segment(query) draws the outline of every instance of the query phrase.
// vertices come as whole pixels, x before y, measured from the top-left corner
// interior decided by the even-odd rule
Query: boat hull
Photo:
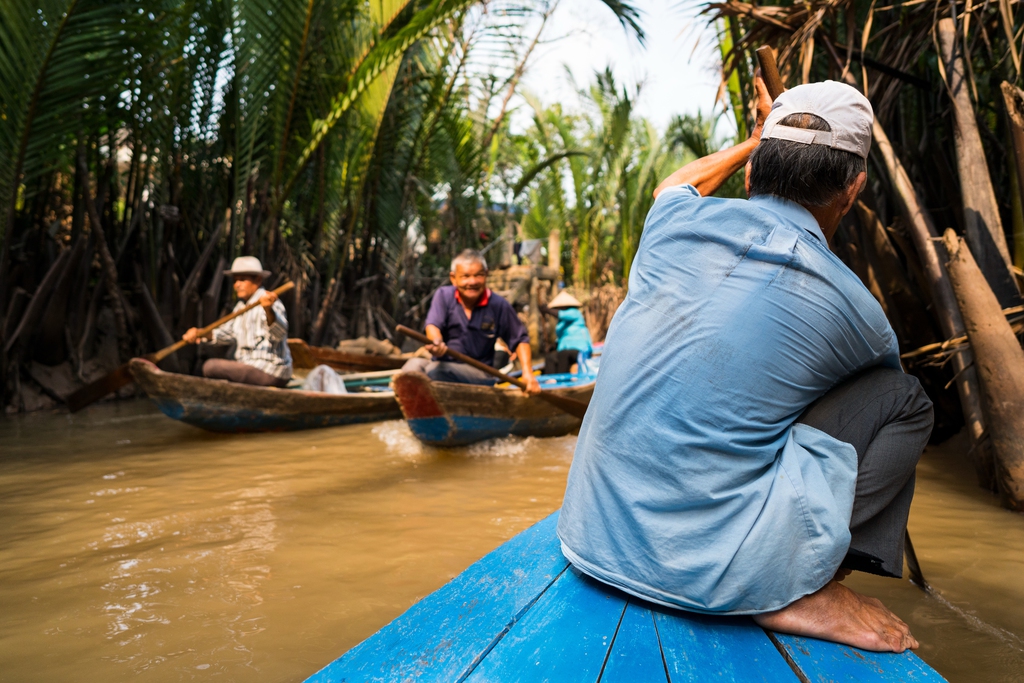
[[[679,681],[761,682],[854,681],[869,683],[942,683],[946,680],[910,651],[899,654],[870,652],[825,641],[764,631],[748,617],[699,615],[649,603],[583,576],[564,559],[556,532],[557,515],[552,515],[500,546],[347,653],[308,679],[306,683],[340,683],[346,681],[414,681],[421,683],[500,681],[504,683],[673,683]]]
[[[136,359],[129,364],[135,381],[168,417],[214,432],[231,433],[290,431],[395,419],[402,415],[392,392],[339,395],[244,385],[230,382],[164,372],[148,361]]]
[[[461,446],[487,439],[511,435],[547,437],[567,434],[579,428],[581,420],[560,410],[545,401],[524,395],[520,390],[432,381],[421,372],[401,372],[391,380],[396,397],[412,433],[424,443],[439,446]],[[588,403],[593,392],[594,382],[579,386],[549,390],[558,395]]]

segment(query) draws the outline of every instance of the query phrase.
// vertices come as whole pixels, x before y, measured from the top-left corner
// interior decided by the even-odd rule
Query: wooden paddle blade
[[[552,394],[546,392],[542,392],[539,397],[563,411],[580,419],[583,419],[587,411],[588,405],[580,401],[570,398]]]
[[[134,380],[129,368],[129,364],[125,363],[112,372],[74,392],[66,399],[70,412],[74,413],[133,382]]]

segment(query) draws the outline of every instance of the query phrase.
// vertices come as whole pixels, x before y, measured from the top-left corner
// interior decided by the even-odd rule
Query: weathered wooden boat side
[[[250,386],[223,381],[163,372],[153,364],[142,359],[134,359],[130,366],[136,382],[167,416],[210,431],[232,433],[297,430],[368,422],[399,418],[402,414],[392,392],[381,392],[335,395],[297,390]]]
[[[348,353],[326,347],[309,346],[303,339],[288,339],[289,348],[293,361],[293,367],[299,369],[310,369],[318,365],[324,364],[338,371],[346,372],[368,370],[390,370],[402,368],[407,359],[397,356],[383,356],[368,354],[360,354]]]
[[[510,435],[543,437],[564,435],[580,427],[581,420],[558,409],[545,401],[529,397],[516,389],[431,381],[423,372],[400,372],[391,381],[398,402],[413,434],[424,443],[441,446],[460,446],[486,439]],[[588,403],[593,392],[593,381],[579,386],[551,389],[553,393]]]
[[[683,681],[830,681],[936,683],[945,680],[913,653],[874,653],[832,643],[765,632],[748,617],[712,617],[659,607],[607,587],[578,573],[563,557],[555,532],[557,512],[499,547],[366,640],[308,679],[307,683],[416,681],[420,683],[462,681],[593,683],[675,683]]]

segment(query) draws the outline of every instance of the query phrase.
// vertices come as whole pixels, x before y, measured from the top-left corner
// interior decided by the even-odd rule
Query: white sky
[[[646,47],[627,34],[604,4],[597,0],[562,0],[544,32],[551,42],[538,46],[521,87],[537,96],[546,105],[558,102],[571,109],[579,109],[579,100],[566,72],[567,67],[581,88],[593,83],[595,72],[610,65],[620,85],[643,83],[637,113],[649,118],[662,132],[673,115],[702,111],[709,115],[715,107],[720,65],[717,52],[704,18],[698,17],[690,1],[685,8],[680,0],[634,0],[642,11],[641,24],[646,33]],[[530,110],[522,105],[513,117],[513,125],[525,125]],[[731,133],[733,128],[724,116],[720,133]]]

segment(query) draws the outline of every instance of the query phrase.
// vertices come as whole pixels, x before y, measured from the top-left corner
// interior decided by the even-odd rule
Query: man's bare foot
[[[755,622],[766,629],[783,633],[808,636],[849,645],[867,650],[902,652],[906,649],[916,649],[919,644],[911,634],[908,626],[876,599],[859,594],[833,580],[815,593],[806,596],[778,611],[754,615]]]

